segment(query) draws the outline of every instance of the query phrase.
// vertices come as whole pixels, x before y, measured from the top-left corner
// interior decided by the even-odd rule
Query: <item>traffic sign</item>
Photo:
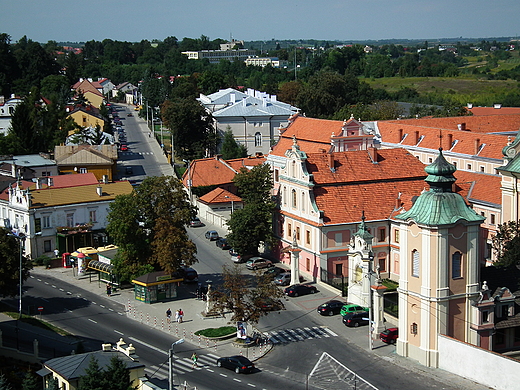
[[[37,309],[39,310],[37,311],[41,311],[39,312],[43,311],[44,307],[43,309],[43,306],[39,306]]]

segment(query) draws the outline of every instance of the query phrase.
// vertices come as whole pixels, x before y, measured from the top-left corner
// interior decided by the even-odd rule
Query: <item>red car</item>
[[[127,145],[123,144],[120,146],[120,150],[123,151],[127,151],[128,149]]]
[[[380,333],[380,337],[381,341],[387,343],[387,344],[391,344],[395,343],[398,337],[398,328],[388,328]]]

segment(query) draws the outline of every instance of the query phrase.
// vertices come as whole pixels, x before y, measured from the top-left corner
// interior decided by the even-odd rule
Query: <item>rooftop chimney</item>
[[[417,145],[419,142],[420,136],[419,131],[415,131],[415,144]]]
[[[97,186],[96,191],[98,195],[98,196],[102,196],[103,191],[101,186]]]
[[[371,158],[373,163],[377,163],[378,153],[377,155],[377,150],[374,146],[367,148],[367,150],[369,154],[370,158]]]
[[[328,164],[331,171],[334,172],[335,170],[334,158],[333,153],[329,153],[327,157],[328,157]]]
[[[42,187],[41,178],[36,178],[36,189],[41,189]]]
[[[52,187],[53,185],[53,179],[52,177],[48,177],[47,179],[47,183],[49,187]]]
[[[458,129],[458,130],[465,131],[466,131],[466,123],[462,122],[464,123],[461,123],[457,125]]]
[[[399,135],[398,143],[400,143],[403,139],[403,129],[399,129],[398,131]]]
[[[473,154],[477,155],[479,153],[480,145],[480,140],[478,137],[475,141],[475,153]]]
[[[448,145],[446,149],[449,150],[452,148],[453,140],[453,134],[449,133],[447,136],[448,141]]]

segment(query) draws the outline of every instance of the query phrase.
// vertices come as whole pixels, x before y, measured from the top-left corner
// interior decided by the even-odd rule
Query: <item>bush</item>
[[[47,256],[45,255],[41,255],[43,256],[40,256],[34,260],[34,263],[39,266],[43,265],[47,266],[47,264],[50,264],[51,259]]]
[[[223,326],[225,327],[215,328],[209,328],[201,330],[195,332],[195,335],[199,335],[210,338],[211,337],[221,337],[230,335],[236,333],[236,327],[232,326]]]

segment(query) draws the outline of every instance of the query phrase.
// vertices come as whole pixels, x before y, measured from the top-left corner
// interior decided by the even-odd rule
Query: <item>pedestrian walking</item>
[[[193,362],[192,368],[194,368],[198,367],[197,360],[198,362],[198,357],[196,353],[194,352],[191,357],[191,358]]]
[[[181,322],[179,321],[180,317],[179,310],[176,310],[175,317],[175,321],[177,322]]]
[[[56,258],[59,257],[59,250],[57,248],[54,250],[54,254]]]
[[[108,282],[106,286],[106,290],[107,296],[111,297],[109,296],[111,296],[112,288],[110,284]]]
[[[179,323],[182,323],[183,322],[183,318],[184,314],[182,310],[183,309],[179,309]]]
[[[171,317],[172,313],[170,308],[168,308],[166,312],[167,322],[168,323],[172,322],[171,321]]]

